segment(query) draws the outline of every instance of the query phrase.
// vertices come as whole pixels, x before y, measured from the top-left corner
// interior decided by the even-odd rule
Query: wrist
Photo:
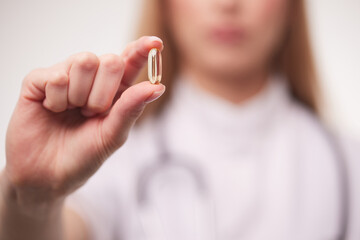
[[[21,189],[14,186],[6,175],[6,171],[2,171],[0,174],[0,202],[1,212],[7,211],[17,215],[22,215],[31,218],[35,220],[45,220],[51,218],[58,217],[58,214],[60,214],[64,200],[64,198],[49,197],[47,193],[43,191],[38,191],[38,189],[25,188]]]

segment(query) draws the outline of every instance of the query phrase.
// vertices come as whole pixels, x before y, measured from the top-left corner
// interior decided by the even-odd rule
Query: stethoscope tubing
[[[333,152],[335,163],[334,161],[338,174],[338,178],[340,189],[340,223],[338,235],[335,239],[340,240],[346,240],[348,235],[348,231],[350,212],[350,182],[348,176],[348,168],[346,158],[346,156],[337,136],[334,135],[332,131],[328,129],[324,123],[317,119],[317,125],[322,132],[329,145],[330,148]],[[138,204],[144,204],[147,199],[147,186],[150,177],[151,180],[151,174],[160,169],[161,167],[171,163],[171,155],[165,139],[163,127],[165,126],[160,121],[164,119],[156,119],[156,135],[157,146],[159,146],[159,150],[158,161],[147,167],[144,171],[139,173],[137,192]],[[192,172],[194,179],[198,186],[200,192],[207,192],[206,185],[203,181],[204,179],[200,176],[198,172]]]
[[[334,163],[336,167],[338,174],[338,178],[340,189],[340,224],[339,231],[338,235],[336,239],[341,240],[346,240],[348,236],[348,230],[350,214],[350,203],[351,205],[350,196],[350,183],[348,174],[349,172],[347,160],[344,150],[338,138],[325,124],[318,120],[318,126],[321,130],[326,138],[330,148],[333,152],[334,156]]]

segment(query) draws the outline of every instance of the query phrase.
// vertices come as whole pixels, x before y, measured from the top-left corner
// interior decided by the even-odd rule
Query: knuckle
[[[32,70],[24,77],[27,78],[32,78],[38,76],[41,71],[42,73],[43,69],[41,68],[37,68]]]
[[[25,77],[23,81],[25,83],[29,82],[34,81],[34,79],[39,77],[44,71],[44,69],[42,68],[38,68],[31,70]]]
[[[90,71],[95,69],[97,68],[99,64],[99,60],[97,56],[95,54],[88,52],[84,52],[79,54],[78,55],[74,61],[78,64],[80,68]]]
[[[128,58],[127,60],[127,64],[131,64],[130,65],[136,68],[142,68],[144,65],[144,60],[143,62],[144,56],[141,55],[138,50],[135,50],[138,57],[139,55],[139,58]]]
[[[122,58],[121,57],[114,54],[106,54],[108,55],[103,55],[100,60],[100,64],[108,71],[113,72],[119,72],[123,71],[124,67],[124,62]]]
[[[49,77],[49,82],[52,84],[60,87],[67,86],[69,81],[69,77],[68,77],[67,73],[59,71],[52,71]]]
[[[140,41],[141,42],[146,41],[148,37],[147,36],[143,36],[141,37],[137,40],[135,41]]]

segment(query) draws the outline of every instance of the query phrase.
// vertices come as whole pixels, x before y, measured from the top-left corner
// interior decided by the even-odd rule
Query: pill
[[[148,75],[149,81],[153,84],[155,84],[160,83],[162,75],[162,61],[161,52],[156,48],[154,48],[150,50],[148,56]]]

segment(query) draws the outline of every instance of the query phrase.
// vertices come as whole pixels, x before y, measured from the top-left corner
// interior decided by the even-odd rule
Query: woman
[[[319,109],[317,84],[305,22],[305,8],[302,0],[215,0],[211,1],[191,0],[146,1],[140,35],[156,35],[160,37],[143,37],[129,45],[121,55],[106,55],[98,57],[90,53],[81,53],[72,56],[65,61],[48,68],[34,70],[25,78],[19,100],[9,125],[7,137],[7,164],[1,176],[0,239],[346,239],[360,239],[359,189],[355,187],[359,172],[359,154],[347,144],[337,144],[338,138],[331,138],[318,119]],[[164,69],[163,84],[152,85],[145,80],[145,74],[138,75],[151,48],[164,49]],[[136,125],[132,127],[148,103],[152,102]],[[167,88],[165,95],[156,101],[165,91],[165,84]],[[137,76],[138,83],[132,84]]]

